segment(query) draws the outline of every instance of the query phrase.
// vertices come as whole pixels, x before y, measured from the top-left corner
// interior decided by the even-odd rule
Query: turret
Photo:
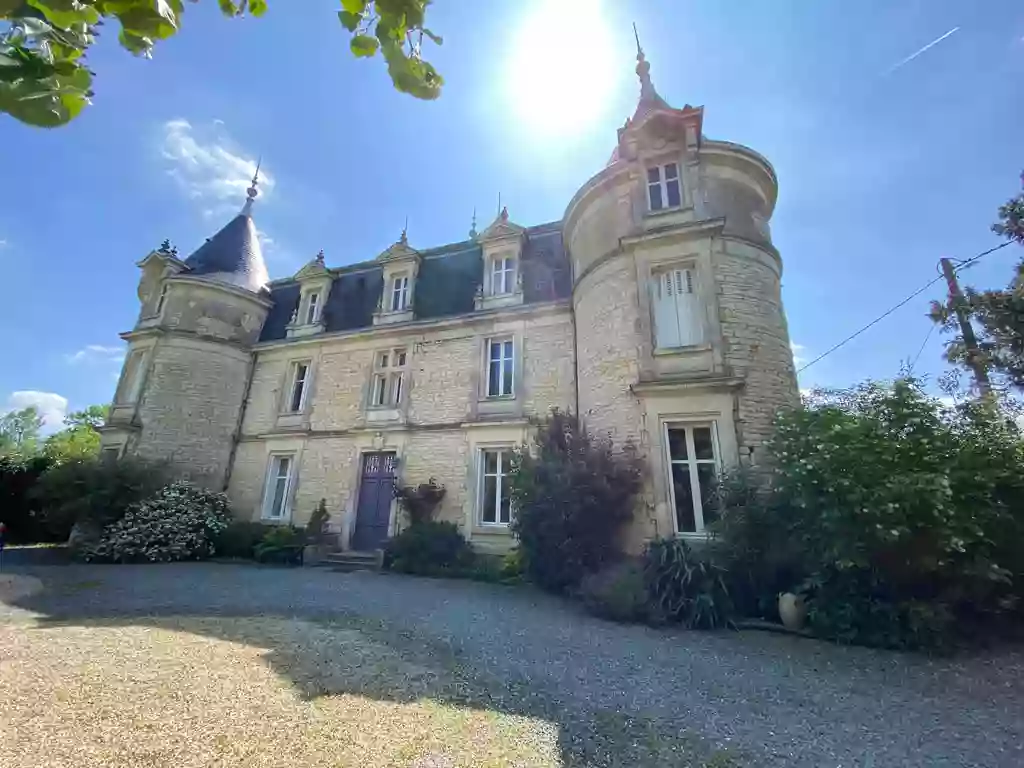
[[[139,261],[142,274],[139,285],[140,313],[134,329],[121,335],[128,343],[126,358],[102,440],[103,451],[169,462],[173,471],[215,489],[222,489],[229,471],[252,366],[252,352],[271,304],[267,288],[269,280],[252,215],[258,182],[258,166],[241,212],[182,262],[168,243]]]
[[[638,39],[636,69],[641,88],[637,109],[620,130],[609,164],[578,190],[565,212],[563,235],[573,266],[580,412],[591,428],[636,442],[648,456],[652,470],[633,544],[637,548],[644,537],[679,534],[701,536],[714,513],[705,499],[716,475],[731,466],[756,461],[776,411],[797,401],[797,387],[780,292],[781,258],[771,242],[768,224],[776,202],[777,183],[773,167],[758,153],[737,144],[712,140],[703,135],[703,107],[672,108],[658,93]]]

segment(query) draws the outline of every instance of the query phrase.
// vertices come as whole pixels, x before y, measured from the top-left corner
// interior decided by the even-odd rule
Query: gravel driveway
[[[976,766],[1016,768],[1024,764],[1024,652],[1006,652],[949,661],[853,648],[755,632],[700,633],[614,625],[582,615],[572,605],[528,590],[364,573],[342,574],[320,569],[276,569],[242,565],[186,564],[161,566],[24,566],[15,570],[42,579],[44,590],[0,606],[0,623],[36,622],[75,626],[156,625],[175,617],[284,617],[310,622],[356,621],[412,653],[448,654],[467,687],[445,690],[446,702],[553,722],[558,726],[562,762],[568,765],[628,764],[844,767],[849,766]],[[656,762],[637,759],[637,749],[659,757]],[[395,691],[378,691],[380,698],[395,697]]]

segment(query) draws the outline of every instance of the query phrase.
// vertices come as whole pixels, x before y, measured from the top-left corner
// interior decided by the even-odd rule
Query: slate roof
[[[250,216],[241,212],[184,261],[190,275],[204,276],[258,293],[269,283],[269,277],[262,254],[255,226]]]
[[[414,314],[416,319],[434,319],[473,313],[476,290],[483,280],[482,248],[475,240],[469,240],[424,251],[414,292]],[[561,235],[561,221],[526,229],[522,255],[524,304],[541,303],[570,297],[571,291],[570,270]],[[380,263],[365,262],[331,271],[335,274],[323,315],[326,333],[369,328],[383,288],[383,272]],[[298,304],[300,293],[299,285],[291,279],[274,282],[269,286],[273,305],[264,324],[260,341],[286,339],[286,328]]]

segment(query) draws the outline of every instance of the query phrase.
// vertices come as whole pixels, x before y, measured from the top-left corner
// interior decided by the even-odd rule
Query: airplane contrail
[[[958,31],[961,27],[957,26],[900,61],[887,70],[885,74],[890,74],[901,67],[913,60]]]

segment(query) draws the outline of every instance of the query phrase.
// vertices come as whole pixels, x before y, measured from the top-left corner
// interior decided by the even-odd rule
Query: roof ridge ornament
[[[668,105],[657,92],[650,75],[651,65],[647,60],[641,45],[637,28],[634,21],[633,26],[637,48],[637,61],[636,72],[641,84],[641,93],[636,112],[633,117],[634,120],[643,113],[654,107],[668,107]]]
[[[255,170],[250,186],[247,191],[247,199],[244,205],[241,213],[245,216],[251,216],[252,207],[255,200],[258,195],[258,178],[262,160],[260,155]]]

